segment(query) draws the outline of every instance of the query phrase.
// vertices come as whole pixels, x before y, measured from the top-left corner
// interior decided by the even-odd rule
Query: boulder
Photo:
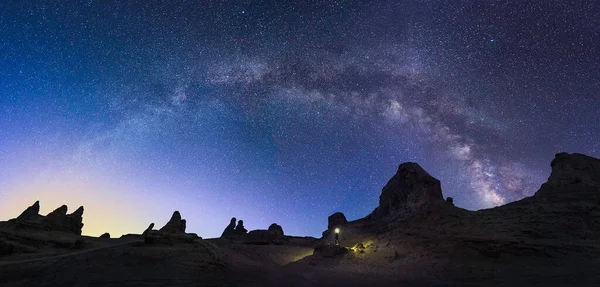
[[[416,163],[408,162],[400,165],[396,173],[388,182],[384,187],[380,196],[379,205],[369,217],[377,219],[394,213],[400,210],[413,211],[419,211],[425,206],[435,202],[442,202],[444,201],[439,180],[434,178]]]
[[[172,216],[168,223],[163,227],[159,230],[162,232],[167,233],[179,234],[183,234],[185,233],[186,225],[186,221],[182,219],[180,214],[179,211],[175,211]]]
[[[100,238],[110,238],[110,234],[109,233],[105,233],[101,235],[100,234]]]
[[[147,229],[143,232],[142,236],[145,244],[166,244],[171,245],[179,243],[194,243],[198,239],[202,239],[194,233],[185,233],[186,225],[186,220],[181,219],[181,214],[176,210],[167,224],[159,230],[154,230],[154,223],[151,223]]]

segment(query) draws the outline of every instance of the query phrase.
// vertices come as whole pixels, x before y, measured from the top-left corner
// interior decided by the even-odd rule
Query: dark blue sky
[[[441,181],[444,195],[454,197],[456,205],[469,209],[488,208],[532,195],[549,174],[549,162],[557,152],[568,151],[600,157],[600,3],[596,1],[382,1],[365,4],[360,1],[275,1],[126,1],[3,1],[0,5],[0,209],[1,218],[13,217],[32,202],[41,198],[43,211],[61,203],[86,206],[86,234],[139,232],[151,221],[162,225],[176,208],[188,219],[188,230],[205,237],[218,236],[232,216],[243,219],[248,229],[265,228],[272,222],[280,223],[288,234],[317,236],[326,228],[327,215],[342,210],[350,220],[365,216],[377,206],[380,191],[401,162],[416,161]]]

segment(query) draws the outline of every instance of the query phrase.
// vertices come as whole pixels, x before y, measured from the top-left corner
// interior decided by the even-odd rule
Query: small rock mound
[[[106,233],[105,233],[101,235],[100,234],[100,238],[110,238],[110,234],[108,232]]]
[[[393,213],[401,209],[413,211],[421,210],[425,206],[431,203],[444,201],[439,180],[434,178],[416,163],[408,162],[400,165],[396,173],[388,182],[382,190],[379,202],[379,206],[371,213],[371,218],[380,218]]]

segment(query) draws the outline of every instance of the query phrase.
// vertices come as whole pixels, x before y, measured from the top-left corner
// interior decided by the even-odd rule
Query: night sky
[[[505,204],[533,194],[550,174],[549,164],[557,151],[578,152],[600,158],[600,1],[380,1],[242,1],[68,1],[0,1],[0,220],[13,218],[38,199],[44,214],[65,203],[71,212],[84,204],[84,235],[141,233],[151,221],[162,227],[176,209],[187,219],[188,230],[204,237],[218,237],[233,216],[243,220],[247,229],[265,229],[275,221],[289,234],[318,236],[327,227],[327,216],[339,210],[351,220],[366,216],[376,207],[381,189],[402,162],[415,161],[442,182],[443,195],[453,197],[457,206],[473,210]]]

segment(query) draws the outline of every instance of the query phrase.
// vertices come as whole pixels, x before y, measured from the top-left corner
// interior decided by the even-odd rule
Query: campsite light
[[[340,229],[339,228],[335,228],[335,233],[338,234],[340,233]]]

